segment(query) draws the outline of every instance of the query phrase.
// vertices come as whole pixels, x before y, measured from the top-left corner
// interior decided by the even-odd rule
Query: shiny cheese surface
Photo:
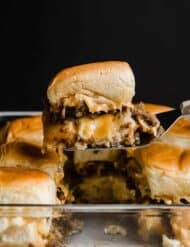
[[[79,136],[83,139],[97,139],[101,140],[102,139],[106,139],[109,138],[110,140],[113,133],[114,130],[115,132],[115,125],[113,121],[113,115],[109,114],[108,114],[95,118],[97,119],[86,118],[88,117],[79,120],[78,132]]]

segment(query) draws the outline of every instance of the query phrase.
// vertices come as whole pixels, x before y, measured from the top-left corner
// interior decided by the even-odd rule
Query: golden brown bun
[[[178,170],[185,169],[189,170],[190,168],[190,150],[185,150],[179,147],[164,143],[158,142],[147,146],[141,149],[137,149],[134,151],[134,155],[138,162],[144,166],[151,166],[166,170]]]
[[[154,115],[158,114],[171,111],[174,110],[175,110],[175,109],[169,106],[155,104],[149,103],[143,103],[145,111],[150,113],[152,114],[156,114]]]
[[[54,204],[56,201],[56,188],[54,183],[52,179],[45,173],[41,171],[32,169],[16,168],[4,168],[0,167],[0,203],[6,203],[35,204]]]
[[[57,172],[59,168],[60,164],[58,156],[55,153],[48,151],[44,154],[42,154],[41,149],[37,147],[27,143],[9,143],[0,146],[0,167],[21,167],[37,169],[41,170],[48,173],[53,179]]]
[[[142,168],[144,177],[143,181],[147,181],[147,185],[150,191],[150,197],[159,201],[162,200],[167,204],[174,203],[180,203],[184,201],[190,202],[190,149],[186,149],[174,145],[162,143],[155,143],[144,148],[135,150],[134,153],[135,158]]]
[[[37,169],[42,171],[48,174],[55,182],[58,190],[61,190],[66,198],[70,197],[69,196],[69,192],[63,183],[63,179],[64,175],[63,168],[66,158],[63,154],[62,157],[62,162],[60,162],[58,155],[54,152],[47,150],[45,154],[42,153],[40,148],[37,147],[33,145],[27,143],[23,143],[19,142],[20,143],[12,143],[4,144],[0,146],[0,167],[14,167],[32,169]],[[63,195],[61,201],[63,203],[64,203],[63,199]],[[60,200],[60,198],[57,199]]]
[[[42,172],[38,170],[19,168],[4,168],[0,167],[0,204],[56,204],[56,189],[55,185],[53,181],[47,174]],[[51,221],[49,217],[53,216],[50,208],[36,208],[38,207],[32,209],[23,207],[19,208],[14,207],[14,210],[11,210],[11,215],[6,212],[10,212],[10,208],[6,208],[4,217],[0,217],[0,246],[13,247],[19,246],[20,247],[26,247],[30,246],[39,247],[43,247],[47,246],[47,237],[50,231],[51,225]]]
[[[4,127],[0,129],[0,144],[14,142],[25,142],[30,143],[37,146],[42,146],[43,139],[43,135],[42,122],[41,116],[34,116],[36,117],[19,118],[10,122],[7,123]]]
[[[135,93],[135,81],[133,73],[128,63],[119,61],[109,61],[105,62],[100,62],[81,65],[68,68],[64,69],[55,76],[48,88],[47,93],[47,97],[51,105],[62,105],[64,100],[74,95],[76,100],[77,94],[81,98],[88,96],[91,100],[100,101],[97,103],[107,104],[111,100],[110,104],[115,103],[118,105],[124,104],[128,104],[132,99]]]
[[[165,170],[178,172],[185,171],[190,171],[190,150],[181,148],[180,147],[169,144],[158,142],[150,145],[141,149],[137,149],[134,151],[134,155],[138,162],[144,166],[149,166],[154,167]]]

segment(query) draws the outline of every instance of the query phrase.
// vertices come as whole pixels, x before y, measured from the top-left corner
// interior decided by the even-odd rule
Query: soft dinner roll
[[[56,187],[54,182],[49,175],[41,171],[32,169],[18,168],[8,168],[0,167],[0,203],[2,204],[11,203],[15,204],[19,203],[24,204],[51,204],[55,203],[56,193]]]
[[[0,204],[56,204],[56,187],[53,180],[50,177],[50,176],[43,172],[38,170],[27,169],[21,168],[4,168],[0,167]],[[31,246],[38,247],[45,247],[48,241],[48,235],[50,231],[51,225],[51,211],[47,207],[45,212],[44,208],[32,209],[32,216],[26,216],[29,209],[30,211],[31,209],[22,207],[20,208],[16,207],[12,207],[10,217],[8,213],[7,215],[8,206],[5,208],[1,208],[0,215],[0,247],[13,247],[17,246],[22,247],[27,247]]]
[[[70,195],[68,189],[64,185],[63,181],[64,173],[63,168],[66,157],[60,162],[58,155],[54,152],[48,151],[44,154],[42,153],[40,148],[34,145],[28,143],[18,142],[14,142],[12,143],[4,144],[0,146],[0,167],[14,167],[36,169],[40,170],[47,173],[55,182],[57,187],[58,195],[58,199],[63,203],[70,200]]]
[[[33,117],[19,118],[15,120],[9,122],[4,126],[0,129],[0,144],[2,144],[14,142],[25,142],[30,143],[37,146],[42,147],[43,139],[42,119],[41,116],[35,116]]]
[[[90,112],[95,112],[100,111],[111,110],[119,108],[123,104],[130,103],[135,93],[135,81],[133,73],[128,63],[124,62],[116,61],[110,61],[106,62],[100,62],[76,66],[69,68],[63,70],[55,76],[47,90],[47,95],[50,105],[54,105],[58,106],[63,104],[70,106],[76,106],[80,101],[84,101],[88,106]]]
[[[132,178],[141,192],[141,195],[147,196],[158,201],[163,201],[166,203],[180,203],[186,201],[190,202],[190,149],[185,149],[181,147],[170,144],[163,143],[157,142],[141,149],[135,149],[133,155],[134,157],[133,164],[131,164],[131,172],[129,166],[129,172]]]

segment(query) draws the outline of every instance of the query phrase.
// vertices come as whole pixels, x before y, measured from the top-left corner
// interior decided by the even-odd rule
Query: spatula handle
[[[183,101],[180,105],[181,114],[183,115],[190,114],[190,100],[185,100],[187,101]]]

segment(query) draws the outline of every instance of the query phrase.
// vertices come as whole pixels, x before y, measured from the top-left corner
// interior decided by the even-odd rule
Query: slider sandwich
[[[127,62],[112,61],[110,62],[100,62],[76,66],[69,68],[63,70],[54,77],[47,90],[45,108],[43,116],[44,134],[44,144],[45,148],[60,149],[67,148],[84,149],[88,147],[109,147],[132,146],[140,144],[147,140],[151,139],[159,135],[160,129],[160,124],[155,115],[146,112],[142,104],[138,105],[132,104],[132,99],[135,93],[135,81],[133,73]]]
[[[42,147],[43,140],[42,117],[40,116],[35,116],[33,117],[19,118],[15,120],[6,123],[0,130],[0,144],[15,142],[24,142],[32,144],[39,147]]]
[[[138,194],[141,201],[146,198],[154,202],[163,202],[167,204],[175,203],[179,203],[190,202],[190,149],[186,149],[182,147],[166,143],[160,142],[156,142],[152,144],[143,148],[138,148],[133,151],[132,157],[128,158],[127,163],[127,170],[128,176]]]
[[[68,190],[63,183],[63,178],[64,176],[63,169],[65,158],[63,155],[61,163],[56,153],[49,150],[45,153],[42,153],[41,148],[42,148],[43,132],[42,120],[41,116],[36,116],[34,117],[19,118],[9,122],[3,126],[0,130],[0,167],[17,167],[24,168],[37,169],[45,172],[53,178],[57,186],[57,190],[58,200],[63,203],[72,199]]]
[[[63,203],[67,201],[72,201],[71,195],[67,187],[63,184],[64,172],[63,173],[64,162],[60,162],[58,157],[56,153],[51,151],[47,151],[44,155],[41,151],[41,149],[36,146],[32,145],[28,143],[18,142],[14,142],[12,143],[4,144],[0,146],[0,167],[9,167],[20,168],[35,169],[40,170],[46,173],[55,181],[57,188],[57,192],[58,200]]]
[[[55,204],[56,200],[56,188],[53,180],[45,173],[41,171],[37,170],[28,169],[20,168],[4,168],[0,167],[0,204]],[[33,208],[32,212],[32,216],[26,216],[28,208],[22,208],[14,207],[14,211],[12,210],[8,212],[11,212],[11,215],[7,214],[8,205],[3,212],[3,209],[1,209],[0,214],[0,247],[27,247],[31,246],[36,247],[45,247],[48,241],[48,237],[51,227],[51,220],[52,214],[51,210],[37,209]]]
[[[85,150],[77,150],[74,152],[67,152],[68,157],[66,162],[64,166],[64,183],[67,187],[72,195],[75,203],[119,203],[134,202],[135,198],[135,191],[131,189],[127,179],[126,168],[126,164],[123,160],[123,152],[118,150],[103,150],[99,151]]]

